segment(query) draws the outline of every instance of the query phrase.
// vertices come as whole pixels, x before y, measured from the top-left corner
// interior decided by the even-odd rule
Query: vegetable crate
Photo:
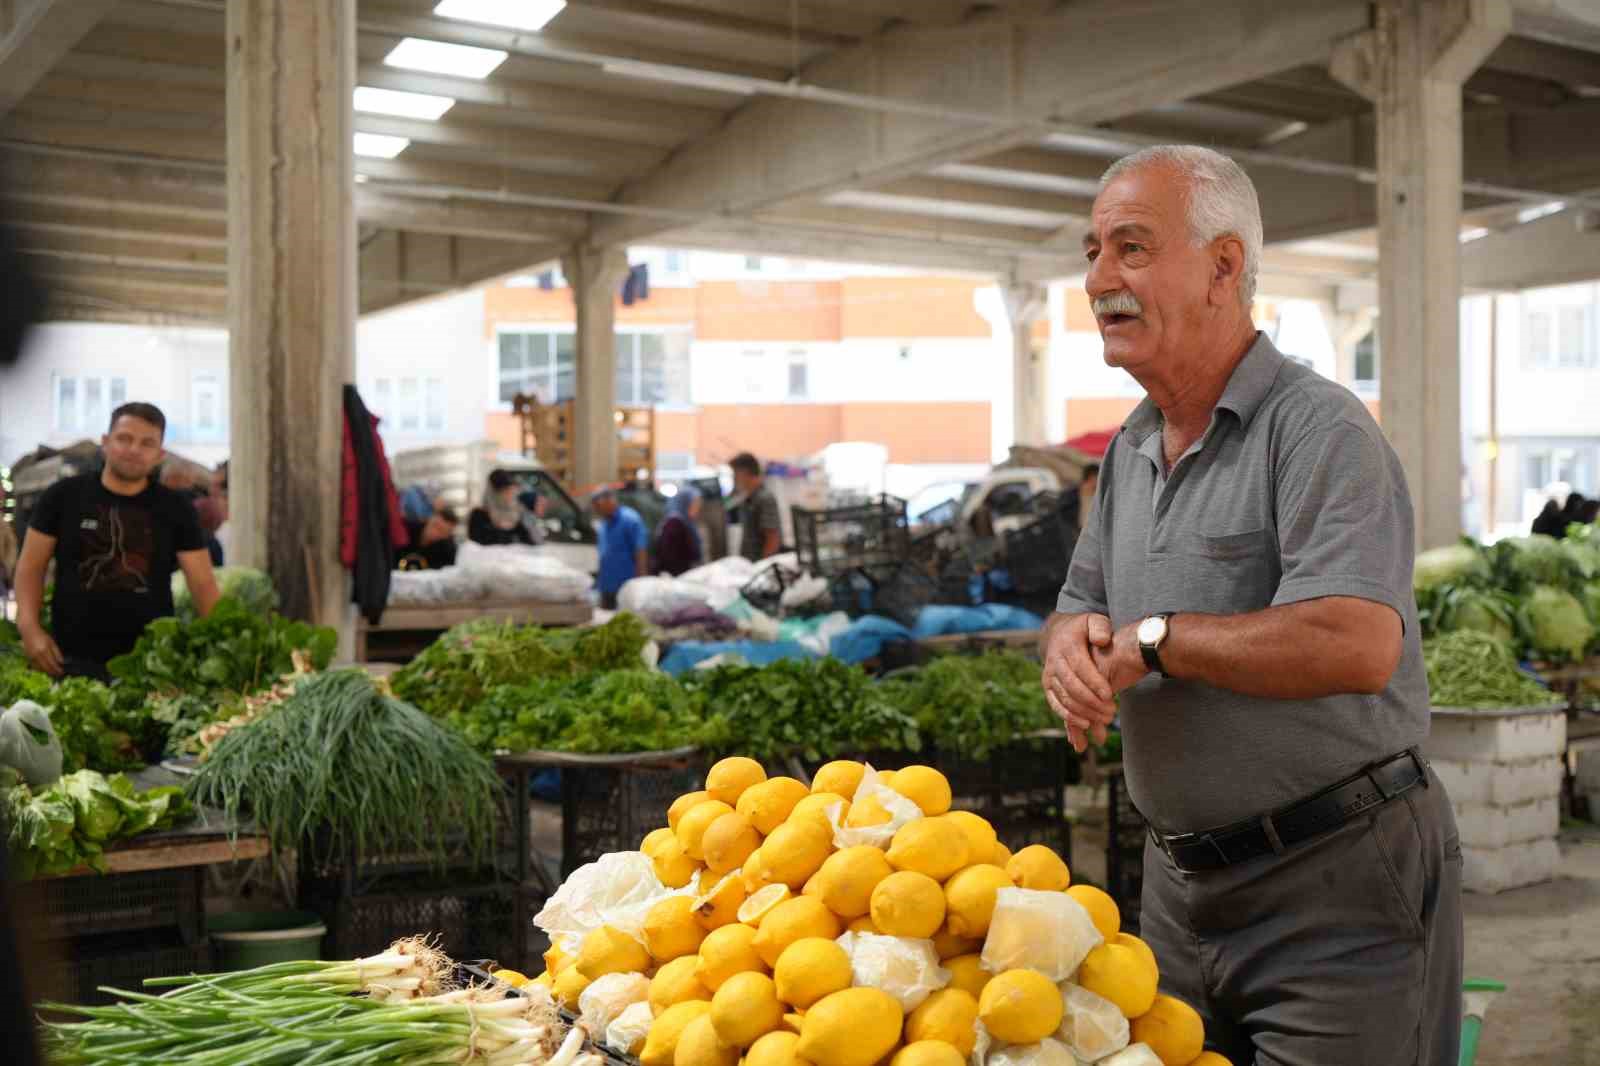
[[[677,797],[702,787],[704,769],[698,764],[686,767],[634,766],[563,768],[563,801],[561,875],[564,880],[580,867],[610,852],[636,850],[645,834],[666,825],[668,808]]]
[[[1025,594],[1042,591],[1057,592],[1064,583],[1077,538],[1075,529],[1069,527],[1061,511],[1051,510],[1027,525],[1006,532],[1004,539],[1005,566],[1015,590]]]
[[[31,897],[43,939],[56,940],[99,934],[160,930],[175,930],[184,945],[198,944],[204,936],[203,886],[204,866],[191,866],[160,870],[44,879],[31,883],[20,892]]]
[[[435,936],[438,948],[454,958],[492,958],[511,966],[522,965],[526,951],[526,931],[531,928],[532,912],[519,916],[521,899],[513,886],[502,882],[467,884],[449,876],[416,881],[411,888],[364,895],[302,897],[300,905],[321,915],[329,931],[323,950],[328,958],[353,958],[379,953],[399,938],[417,935]]]
[[[803,568],[813,574],[826,577],[861,568],[899,564],[910,558],[910,533],[905,500],[886,494],[864,504],[823,510],[793,509],[794,533],[797,552]]]
[[[142,982],[147,978],[211,972],[210,944],[203,939],[187,944],[172,931],[149,931],[83,937],[46,946],[48,961],[37,970],[40,976],[35,992],[38,998],[89,1005],[113,1003],[116,998],[98,990],[102,987],[112,987],[127,991],[143,992]]]
[[[830,582],[829,597],[831,608],[855,617],[870,613],[892,618],[908,626],[913,625],[922,608],[938,599],[938,585],[912,563],[858,568],[835,575]]]
[[[1144,820],[1127,795],[1126,784],[1120,769],[1108,773],[1106,777],[1107,795],[1106,891],[1114,898],[1122,914],[1124,928],[1137,934],[1143,880],[1143,857],[1148,834]]]

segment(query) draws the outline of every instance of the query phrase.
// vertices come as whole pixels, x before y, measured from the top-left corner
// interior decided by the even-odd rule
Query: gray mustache
[[[1112,315],[1128,315],[1137,316],[1142,315],[1143,309],[1136,297],[1130,292],[1123,290],[1091,300],[1092,312],[1097,316]]]

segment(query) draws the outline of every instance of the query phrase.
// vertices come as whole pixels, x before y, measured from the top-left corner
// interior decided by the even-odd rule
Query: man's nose
[[[1121,289],[1120,280],[1110,257],[1103,254],[1098,256],[1090,263],[1085,280],[1085,291],[1091,300]]]

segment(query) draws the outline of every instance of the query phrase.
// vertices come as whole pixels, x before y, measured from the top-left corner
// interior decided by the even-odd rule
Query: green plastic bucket
[[[219,972],[239,971],[279,962],[318,959],[327,929],[316,913],[293,911],[268,911],[264,912],[234,912],[207,918],[207,932],[212,944],[216,967]]]

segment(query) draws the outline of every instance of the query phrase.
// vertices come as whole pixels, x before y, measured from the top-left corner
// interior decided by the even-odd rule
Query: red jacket
[[[351,437],[349,420],[347,416],[343,424],[342,495],[340,549],[341,559],[346,569],[353,569],[356,561],[359,536],[359,515],[356,456]],[[377,463],[383,480],[388,506],[388,527],[391,546],[397,551],[407,546],[408,538],[390,468],[378,430],[380,418],[369,415],[377,453]]]

